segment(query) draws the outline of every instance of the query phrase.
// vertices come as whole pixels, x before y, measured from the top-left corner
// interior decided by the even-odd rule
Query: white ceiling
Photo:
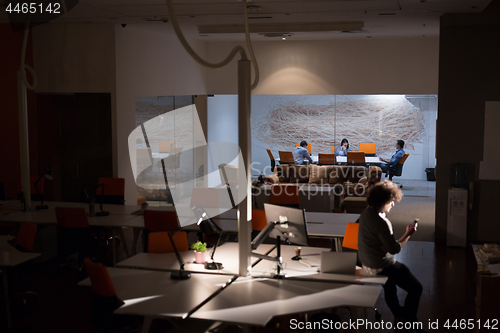
[[[492,0],[319,0],[255,0],[247,3],[249,7],[250,25],[267,24],[287,24],[288,28],[285,32],[294,34],[289,40],[348,38],[411,37],[439,36],[439,18],[444,13],[477,13],[482,11]],[[149,28],[172,30],[171,23],[160,22],[164,18],[168,19],[169,15],[165,0],[81,0],[74,8],[62,16],[54,20],[49,24],[95,23],[134,24],[155,25]],[[208,40],[244,40],[244,34],[240,33],[213,34],[198,36],[196,25],[243,25],[243,3],[237,0],[175,0],[174,5],[178,19],[192,37]],[[308,32],[300,32],[301,23],[319,23],[362,22],[363,30],[347,33],[338,31]],[[253,40],[275,40],[275,38],[266,38],[257,34],[252,34]],[[8,18],[4,10],[0,10],[0,22],[8,22]],[[148,23],[147,19],[159,21]],[[290,31],[290,24],[295,27]]]

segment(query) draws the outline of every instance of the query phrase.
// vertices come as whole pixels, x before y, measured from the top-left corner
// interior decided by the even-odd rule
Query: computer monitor
[[[269,233],[269,237],[275,238],[279,237],[283,240],[291,244],[307,246],[308,244],[308,234],[305,214],[305,210],[301,209],[292,208],[269,204],[264,204],[267,223],[280,222],[274,225],[273,230]]]

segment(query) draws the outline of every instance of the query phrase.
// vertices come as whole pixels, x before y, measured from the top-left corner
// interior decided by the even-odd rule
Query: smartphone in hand
[[[416,226],[415,225],[419,222],[419,219],[415,219],[411,226],[412,228]]]

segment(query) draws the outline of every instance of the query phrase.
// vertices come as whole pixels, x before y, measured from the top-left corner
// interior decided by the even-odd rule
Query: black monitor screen
[[[279,236],[288,243],[307,246],[308,244],[308,237],[306,220],[305,215],[305,210],[291,208],[268,204],[264,204],[267,223],[278,221],[282,223],[276,225],[269,235],[270,237],[275,238]]]

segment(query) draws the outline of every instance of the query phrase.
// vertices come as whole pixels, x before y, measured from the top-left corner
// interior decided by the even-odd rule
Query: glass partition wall
[[[167,158],[170,154],[182,152],[179,159],[185,159],[185,162],[193,161],[193,150],[191,149],[194,145],[194,131],[189,129],[193,125],[194,114],[184,112],[180,113],[175,110],[194,104],[194,96],[189,95],[185,96],[168,96],[140,97],[136,98],[136,127],[140,129],[136,131],[137,161],[138,165],[142,163],[149,166],[143,170],[138,166],[142,170],[136,181],[138,196],[145,196],[149,204],[160,205],[172,202],[169,187],[174,186],[172,179],[182,180],[182,174],[190,175],[194,172],[191,165],[182,161],[171,160]],[[166,179],[168,173],[174,173],[177,177],[170,177],[170,185]],[[183,171],[178,167],[183,164]],[[190,171],[185,169],[191,167]],[[181,131],[180,128],[187,128]]]

